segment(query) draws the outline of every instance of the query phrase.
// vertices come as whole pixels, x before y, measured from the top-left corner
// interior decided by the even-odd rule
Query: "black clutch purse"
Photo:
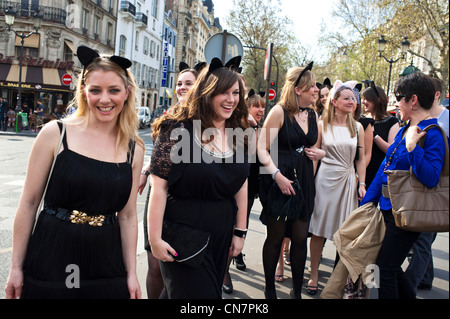
[[[184,224],[174,222],[167,220],[163,220],[162,239],[168,243],[178,254],[178,256],[172,256],[176,262],[182,263],[193,268],[197,268],[202,263],[210,238],[210,234],[207,232],[193,228]]]
[[[292,183],[292,186],[296,194],[297,195],[286,195],[281,192],[277,184],[274,182],[269,194],[269,199],[267,205],[266,214],[278,220],[286,221],[298,219],[303,209],[304,201],[303,194],[299,183],[295,175],[294,183]]]

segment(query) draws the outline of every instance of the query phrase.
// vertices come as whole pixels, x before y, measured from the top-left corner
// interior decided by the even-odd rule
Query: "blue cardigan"
[[[412,152],[407,152],[405,141],[402,137],[404,130],[409,127],[409,121],[406,126],[401,128],[396,136],[394,141],[388,149],[386,156],[379,169],[375,177],[361,202],[361,206],[369,202],[379,203],[382,210],[388,210],[392,209],[390,199],[382,196],[381,190],[383,184],[387,186],[387,176],[384,172],[385,168],[385,163],[389,160],[394,149],[400,143],[395,153],[387,170],[409,170],[411,166],[417,178],[427,187],[432,188],[438,184],[445,157],[445,143],[442,134],[438,128],[433,128],[428,131],[425,137],[423,148],[416,146]],[[438,123],[436,119],[422,120],[418,125],[419,128],[423,129],[429,125]]]

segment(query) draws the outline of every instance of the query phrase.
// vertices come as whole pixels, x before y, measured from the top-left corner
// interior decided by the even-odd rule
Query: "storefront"
[[[48,115],[56,108],[63,114],[68,104],[72,100],[74,91],[73,90],[75,78],[72,70],[74,61],[60,61],[58,58],[56,61],[46,60],[42,58],[27,55],[23,57],[21,89],[22,102],[22,106],[27,105],[30,110],[35,108],[38,99],[42,100],[45,114]],[[7,99],[9,105],[15,108],[17,104],[20,66],[19,65],[20,57],[14,56],[6,56],[0,52],[0,96]]]

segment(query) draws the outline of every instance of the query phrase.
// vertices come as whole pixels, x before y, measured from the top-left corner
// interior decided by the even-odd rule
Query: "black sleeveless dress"
[[[130,195],[132,184],[132,163],[135,144],[130,145],[132,151],[128,154],[127,162],[117,163],[99,161],[71,151],[64,135],[63,144],[64,148],[57,157],[52,175],[46,192],[44,209],[39,216],[34,233],[30,239],[24,265],[24,282],[21,298],[84,298],[129,298],[126,277],[126,271],[123,259],[119,224],[116,215],[126,204]],[[70,220],[73,210],[86,213],[85,222],[79,219],[77,224]],[[101,219],[92,216],[104,215]],[[96,226],[89,224],[95,221]]]
[[[284,110],[284,122],[278,133],[278,163],[275,163],[285,177],[294,181],[294,167],[297,174],[297,178],[303,194],[304,204],[302,210],[299,206],[299,211],[296,219],[304,221],[309,221],[314,209],[315,188],[313,163],[306,155],[303,149],[311,147],[317,142],[318,136],[318,130],[315,111],[311,109],[307,109],[308,115],[308,133],[306,134],[295,119],[290,120],[286,110]],[[267,211],[267,204],[273,200],[273,196],[278,196],[277,192],[272,188],[278,188],[278,186],[273,180],[271,175],[267,174],[263,174],[260,178],[260,198],[263,208],[260,219],[265,225],[267,216],[270,216]],[[292,152],[290,150],[288,141],[290,141]]]

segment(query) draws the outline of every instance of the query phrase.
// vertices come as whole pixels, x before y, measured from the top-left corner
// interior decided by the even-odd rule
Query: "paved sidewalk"
[[[263,299],[264,277],[262,259],[262,248],[265,238],[265,227],[259,220],[259,213],[261,209],[261,203],[256,199],[250,217],[249,230],[244,249],[245,261],[248,268],[244,271],[239,271],[232,263],[230,267],[230,272],[233,282],[234,292],[228,295],[223,292],[223,299]],[[422,299],[449,299],[449,233],[440,233],[437,238],[433,246],[433,251],[435,271],[435,277],[432,290],[427,291],[419,290],[417,298]],[[323,258],[319,268],[319,293],[314,296],[309,296],[304,288],[302,296],[305,299],[320,299],[320,294],[331,274],[334,263],[336,251],[332,241],[327,241],[323,251]],[[290,292],[292,285],[292,278],[290,266],[285,266],[285,280],[281,283],[276,283],[278,299],[290,299]],[[147,269],[147,257],[146,252],[141,252],[138,256],[137,264],[139,281],[143,292],[143,298],[147,297],[145,290],[145,281]],[[371,291],[370,299],[377,298],[376,288]],[[307,282],[310,273],[305,268],[305,282]],[[306,264],[306,268],[309,267],[309,252]],[[404,266],[408,266],[406,260]]]
[[[7,131],[0,130],[0,137],[1,135],[16,136],[26,136],[35,137],[37,136],[39,131],[36,131],[36,133],[34,129],[23,130],[17,132],[11,128],[8,128]]]

